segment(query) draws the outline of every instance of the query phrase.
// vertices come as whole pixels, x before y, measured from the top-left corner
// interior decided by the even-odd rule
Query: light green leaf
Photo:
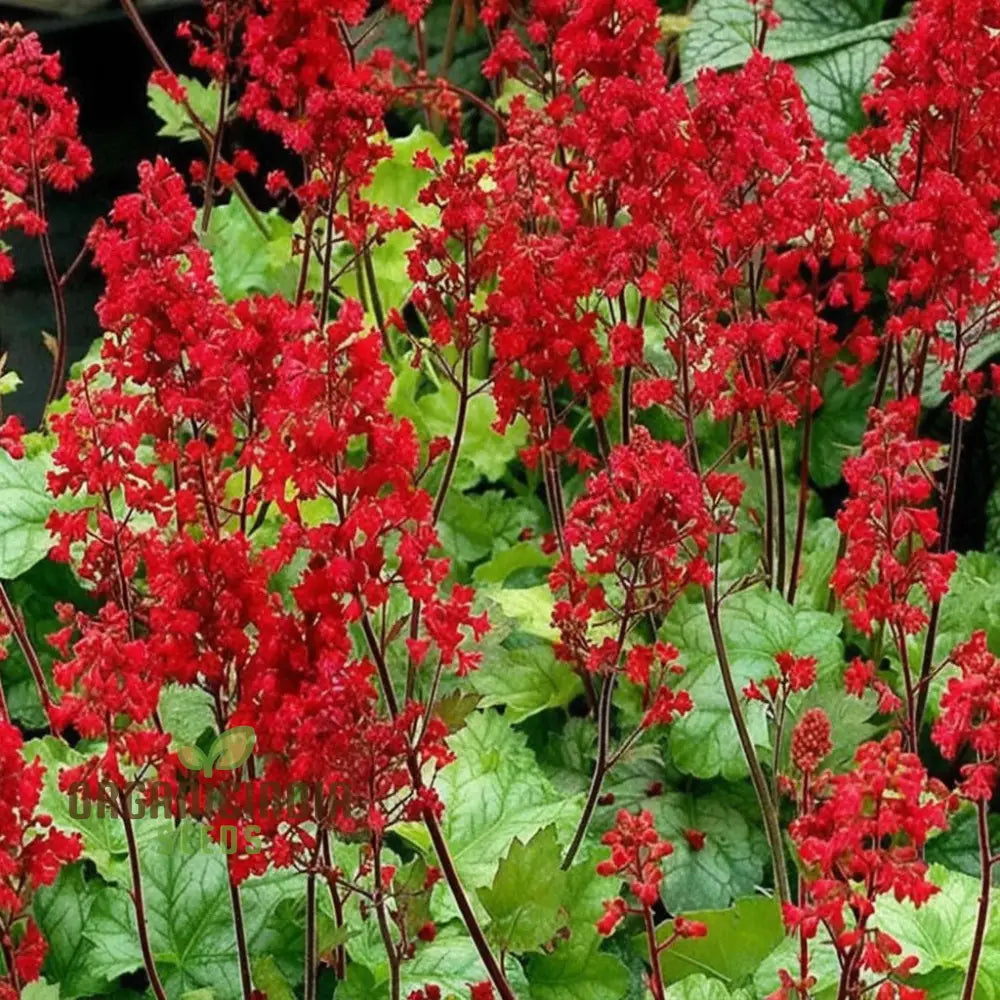
[[[578,676],[564,663],[556,660],[550,644],[533,641],[512,646],[488,646],[484,653],[483,664],[466,680],[473,690],[482,695],[480,706],[486,708],[503,705],[506,717],[514,724],[539,712],[568,705],[582,690],[582,684]]]
[[[15,460],[0,449],[0,579],[7,580],[17,577],[45,558],[51,546],[50,536],[45,524],[55,505],[46,488],[46,477],[49,463],[47,458],[40,456]]]
[[[187,747],[193,746],[199,737],[208,729],[214,728],[215,720],[211,697],[204,691],[199,688],[170,684],[165,687],[161,693],[159,703],[159,714],[165,730],[170,733],[175,743]],[[181,760],[188,769],[199,770],[204,762],[189,764],[182,757]]]
[[[941,664],[957,644],[967,641],[975,630],[985,630],[990,649],[1000,653],[1000,555],[982,552],[969,552],[959,556],[956,570],[950,581],[948,593],[942,601],[933,654],[934,665]],[[936,717],[941,695],[948,682],[956,674],[956,668],[950,667],[936,673],[931,681],[927,712],[931,718]],[[924,654],[925,632],[908,638],[908,652],[911,663],[921,664]],[[897,650],[892,646],[885,652],[898,670],[899,664]]]
[[[255,292],[269,294],[279,292],[289,299],[294,298],[299,272],[299,262],[292,259],[293,226],[275,210],[259,215],[269,235],[262,233],[243,205],[235,198],[213,209],[208,230],[202,238],[207,249],[211,252],[216,280],[224,296],[232,302]]]
[[[21,1000],[59,1000],[66,995],[60,993],[60,988],[59,984],[50,984],[43,978],[27,984],[20,992]]]
[[[554,563],[554,557],[543,553],[536,541],[522,541],[494,554],[490,560],[477,566],[473,573],[473,581],[479,585],[495,585],[507,587],[519,587],[535,585],[543,581]],[[526,578],[531,582],[526,583],[520,582]]]
[[[898,902],[890,895],[882,896],[877,903],[875,916],[871,923],[898,940],[904,956],[911,955],[918,959],[910,985],[927,989],[934,1000],[957,1000],[968,961],[978,910],[979,880],[932,864],[928,874],[929,880],[941,889],[919,908],[907,901]],[[1000,995],[1000,909],[994,900],[975,993],[976,1000],[993,1000]],[[839,970],[835,951],[822,931],[812,944],[810,971],[818,980],[816,995],[819,1000],[833,1000],[839,978]],[[793,940],[788,940],[762,964],[755,981],[759,989],[775,988],[778,968],[794,968],[797,961],[797,943]]]
[[[825,931],[821,930],[811,942],[809,972],[817,981],[810,994],[816,1000],[836,1000],[840,975],[840,968],[836,953]],[[779,970],[784,969],[793,973],[798,968],[799,954],[799,943],[795,937],[786,937],[760,964],[754,974],[753,981],[757,996],[765,997],[779,986]]]
[[[515,838],[507,855],[501,862],[490,887],[480,889],[479,897],[491,919],[487,932],[501,950],[521,953],[538,950],[553,938],[564,921],[562,912],[568,886],[568,875],[560,869],[562,851],[554,826],[549,826],[534,835],[527,843]]]
[[[527,974],[530,985],[532,1000],[622,1000],[629,990],[629,976],[626,968],[616,957],[599,951],[599,943],[595,938],[580,946],[571,941],[561,943],[551,954],[530,957],[527,966]]]
[[[266,995],[268,1000],[295,1000],[294,992],[271,956],[265,955],[259,957],[252,962],[252,977],[255,988],[263,991]]]
[[[775,59],[786,61],[831,51],[872,38],[890,38],[901,25],[901,21],[880,21],[883,0],[783,0],[776,6],[783,23],[768,34],[764,53]],[[754,10],[746,0],[699,0],[693,11],[691,28],[682,36],[681,62],[684,79],[691,79],[700,68],[710,66],[723,70],[742,65],[751,54],[754,31]]]
[[[730,992],[720,980],[710,978],[702,975],[688,976],[680,982],[668,987],[666,992],[667,1000],[752,1000],[751,996],[746,990],[738,989],[734,992]]]
[[[51,736],[25,743],[24,754],[26,760],[42,759],[46,772],[39,808],[53,817],[54,826],[67,832],[82,834],[85,857],[93,861],[99,872],[107,881],[129,883],[129,874],[126,858],[127,844],[121,824],[108,809],[103,816],[99,815],[98,803],[86,803],[83,798],[64,793],[58,788],[59,772],[63,768],[80,766],[88,760],[87,756],[76,751],[57,738]],[[170,819],[146,817],[135,821],[136,838],[141,852],[153,853],[155,840],[171,823]]]
[[[140,853],[149,935],[159,975],[168,996],[178,996],[190,990],[212,990],[217,1000],[237,1000],[242,995],[237,964],[226,860],[220,849],[192,852],[184,850],[186,819],[179,828],[166,832],[167,851],[148,850]],[[84,933],[91,947],[90,958],[94,973],[112,978],[141,968],[142,960],[136,929],[134,908],[123,892],[99,897]],[[279,948],[287,952],[287,944],[281,941],[275,919],[281,901],[292,892],[302,894],[302,879],[294,873],[279,873],[246,882],[241,888],[247,938],[253,955],[268,954],[277,957]],[[301,927],[291,927],[291,937],[295,939],[294,959],[301,958]],[[279,962],[279,968],[287,979],[289,962]]]
[[[684,912],[696,909],[716,909],[728,906],[734,898],[750,894],[761,883],[767,850],[762,833],[748,823],[740,809],[727,799],[725,789],[713,789],[705,794],[687,794],[680,792],[669,792],[645,801],[644,806],[653,812],[658,832],[674,844],[674,851],[664,862],[663,899],[670,912]],[[693,850],[684,835],[684,830],[696,830],[705,834],[704,846],[699,850]]]
[[[471,939],[465,936],[450,933],[439,935],[434,941],[419,948],[413,960],[402,964],[402,996],[431,983],[439,985],[444,996],[464,997],[468,995],[469,984],[483,981],[487,976],[478,952]],[[505,970],[512,987],[519,997],[527,997],[527,984],[517,961],[512,960],[507,962]]]
[[[5,371],[0,376],[0,396],[9,395],[16,391],[19,386],[23,384],[22,380],[16,371]],[[0,357],[0,368],[2,368],[2,357]]]
[[[504,616],[516,623],[518,630],[532,636],[549,641],[558,638],[558,631],[550,624],[554,603],[552,593],[547,584],[523,588],[483,588],[480,592],[487,601],[497,605]]]
[[[928,873],[929,880],[941,890],[918,908],[909,902],[898,902],[891,896],[882,897],[877,906],[877,926],[897,939],[906,955],[915,955],[919,960],[915,971],[924,974],[939,969],[952,969],[964,971],[967,967],[977,915],[980,886],[978,879],[934,865]],[[982,985],[991,981],[995,989],[1000,989],[1000,956],[992,962],[985,962],[981,973]],[[987,945],[986,952],[994,950]]]
[[[185,141],[199,140],[199,134],[184,108],[173,100],[163,89],[151,83],[147,89],[147,97],[149,106],[162,122],[158,135]],[[218,124],[219,100],[218,86],[213,83],[207,86],[196,79],[181,75],[176,78],[186,90],[189,104],[208,129],[213,132]]]
[[[55,883],[36,892],[32,904],[34,918],[48,944],[44,967],[46,978],[59,984],[59,994],[64,1000],[104,993],[109,985],[108,979],[95,973],[91,966],[88,947],[83,935],[95,902],[104,892],[114,892],[99,879],[84,880],[82,864],[73,864],[62,869]]]
[[[497,482],[503,477],[507,467],[527,440],[527,424],[520,418],[501,435],[493,427],[497,417],[495,405],[489,392],[479,392],[469,401],[455,484],[458,489],[466,489],[483,478],[490,482]],[[421,371],[407,367],[397,373],[389,408],[397,415],[411,420],[425,446],[433,437],[453,436],[459,391],[448,381],[434,382]]]
[[[681,940],[662,953],[661,967],[666,982],[674,982],[698,973],[733,986],[745,984],[784,936],[779,907],[774,899],[757,896],[739,900],[732,908],[691,912],[683,915],[708,925],[707,937]],[[672,922],[667,920],[657,930],[658,940],[665,940],[672,932]],[[645,938],[636,937],[634,945],[641,953],[646,949]]]
[[[433,133],[416,126],[409,136],[386,140],[392,148],[392,156],[378,164],[371,183],[365,190],[364,196],[374,204],[394,212],[402,205],[418,224],[434,224],[438,210],[433,206],[419,204],[417,195],[430,179],[430,174],[413,166],[415,153],[427,149],[438,163],[443,161],[449,153]],[[409,232],[392,232],[370,251],[380,299],[384,308],[403,308],[413,286],[407,274],[407,252],[413,245],[413,235]],[[342,263],[354,250],[345,248]]]
[[[490,885],[500,862],[516,837],[527,842],[537,831],[555,822],[561,839],[569,835],[582,809],[581,797],[563,797],[543,774],[523,735],[512,729],[508,721],[494,711],[472,713],[464,728],[447,740],[457,760],[441,772],[436,786],[445,805],[442,826],[456,865],[467,889]],[[424,827],[405,826],[406,836],[420,847],[430,848]],[[441,892],[442,905],[450,906],[450,897],[444,902],[445,890]]]
[[[663,628],[663,638],[681,650],[681,660],[688,668],[686,683],[696,709],[670,726],[669,746],[672,762],[685,772],[699,778],[723,777],[733,781],[746,776],[747,770],[721,681],[716,654],[704,607],[699,604],[678,605]],[[833,615],[789,606],[779,595],[760,587],[736,594],[725,603],[721,617],[726,649],[738,692],[752,679],[757,680],[774,671],[774,654],[787,649],[799,656],[816,656],[819,675],[839,674],[843,663],[843,649],[839,635],[841,625]],[[745,705],[749,728],[756,744],[767,746],[768,738],[764,716],[757,704]]]

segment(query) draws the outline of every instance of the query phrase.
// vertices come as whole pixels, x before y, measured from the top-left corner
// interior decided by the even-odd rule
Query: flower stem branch
[[[132,883],[132,896],[143,963],[152,993],[157,1000],[167,1000],[167,995],[158,975],[149,936],[138,848],[129,808],[127,798],[123,793],[119,795],[118,808],[126,839],[128,858]]]
[[[981,880],[977,916],[972,945],[963,988],[960,1000],[973,1000],[989,917],[994,859],[991,855],[988,815],[989,803],[982,799],[978,799],[976,804],[977,812],[977,831],[979,848]]]
[[[741,707],[721,626],[719,610],[710,587],[706,586],[704,590],[705,605],[714,646],[722,677],[726,697],[748,768],[761,813],[771,856],[776,893],[781,905],[790,901],[789,879],[776,803],[772,797]]]

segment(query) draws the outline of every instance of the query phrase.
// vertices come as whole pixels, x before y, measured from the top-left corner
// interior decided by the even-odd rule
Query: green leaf
[[[554,826],[549,826],[534,835],[527,843],[515,839],[506,857],[501,861],[491,886],[479,890],[479,897],[491,919],[488,932],[501,950],[521,953],[538,950],[553,938],[562,924],[561,913],[568,885],[568,875],[560,869],[562,850]]]
[[[457,759],[439,776],[436,787],[445,805],[442,827],[461,877],[467,889],[491,885],[499,863],[516,837],[525,843],[540,829],[555,823],[562,839],[570,833],[582,810],[582,798],[562,796],[543,774],[523,735],[512,729],[508,721],[494,711],[474,713],[468,717],[466,726],[447,741]],[[430,848],[423,826],[401,826],[408,838],[422,848]],[[451,899],[439,884],[441,906],[451,907]]]
[[[951,816],[948,829],[934,834],[928,842],[924,858],[929,862],[977,878],[980,873],[980,865],[978,839],[978,825],[975,807],[967,801]],[[994,813],[989,816],[991,842],[1000,842],[1000,816]]]
[[[824,611],[828,605],[830,593],[829,581],[836,564],[840,537],[839,529],[835,521],[829,518],[822,518],[808,522],[795,601],[796,607]]]
[[[599,939],[595,936],[579,944],[573,940],[560,943],[551,954],[530,956],[526,969],[531,992],[531,1000],[621,1000],[628,992],[630,984],[628,970],[618,959],[599,950]]]
[[[483,664],[467,680],[473,690],[482,695],[480,706],[486,708],[503,705],[506,717],[514,724],[547,709],[567,706],[583,689],[579,678],[566,664],[556,660],[550,644],[536,641],[511,646],[504,645],[492,646],[485,651]]]
[[[683,915],[708,925],[707,937],[680,940],[662,953],[661,966],[665,980],[670,983],[699,972],[733,986],[747,983],[762,962],[782,940],[784,935],[778,903],[773,899],[756,896],[739,900],[732,908],[691,912]],[[672,921],[665,921],[657,930],[657,938],[662,942],[672,934]],[[645,938],[637,936],[633,943],[636,949],[645,952]]]
[[[59,995],[65,1000],[105,993],[109,985],[108,979],[95,973],[91,965],[88,948],[83,933],[88,924],[93,906],[103,893],[113,891],[98,879],[84,880],[82,864],[73,864],[62,869],[54,885],[38,889],[33,898],[33,916],[48,944],[43,968],[47,979],[59,984]]]
[[[147,98],[149,106],[162,122],[158,135],[185,141],[199,140],[199,134],[182,105],[174,101],[162,88],[150,83],[147,89]],[[213,132],[218,124],[219,110],[219,90],[214,83],[208,86],[193,77],[177,76],[178,81],[186,90],[189,104],[208,129]]]
[[[500,436],[493,428],[497,415],[491,393],[479,392],[469,401],[457,473],[453,481],[457,489],[466,489],[483,478],[492,483],[502,479],[510,462],[514,460],[527,439],[527,424],[520,418]],[[397,373],[390,402],[392,413],[411,420],[425,446],[433,437],[453,436],[458,400],[458,389],[448,381],[436,382],[420,371],[408,366]]]
[[[536,542],[524,541],[495,553],[490,560],[477,566],[473,573],[473,581],[480,586],[496,585],[506,587],[516,586],[535,585],[543,581],[554,563],[554,556],[544,554]],[[531,581],[526,584],[519,582],[526,578]]]
[[[489,602],[498,606],[503,616],[515,622],[518,630],[528,635],[549,641],[557,639],[558,633],[551,623],[554,600],[548,584],[524,588],[482,588],[479,593]]]
[[[440,164],[449,153],[432,132],[416,127],[409,136],[387,140],[392,149],[392,156],[378,164],[370,185],[364,190],[364,196],[375,205],[394,211],[404,205],[408,213],[418,224],[434,224],[438,211],[434,206],[422,205],[418,200],[419,190],[430,181],[430,174],[413,166],[413,159],[417,152],[427,149]],[[403,308],[413,285],[407,274],[407,251],[413,246],[414,238],[411,232],[392,232],[370,252],[380,298],[384,308]]]
[[[25,572],[46,557],[51,546],[50,536],[45,524],[55,505],[46,488],[46,475],[49,463],[48,458],[40,456],[15,460],[0,449],[0,579],[9,580]]]
[[[238,1000],[241,995],[229,891],[227,862],[220,848],[192,852],[186,849],[193,825],[186,821],[163,834],[166,851],[141,850],[140,857],[150,942],[159,975],[168,996],[178,996],[190,990],[210,989],[218,1000]],[[90,959],[94,973],[112,978],[140,969],[142,962],[136,929],[134,907],[124,893],[108,893],[98,898],[84,933],[91,947]],[[274,917],[280,901],[292,891],[302,892],[302,879],[293,873],[281,873],[247,881],[241,888],[247,938],[253,954],[277,954],[276,945],[287,951],[277,936]],[[301,959],[300,928],[292,928],[295,958]],[[279,962],[279,969],[288,977],[288,962]]]
[[[450,492],[444,504],[438,529],[443,547],[454,558],[470,564],[481,560],[516,543],[521,532],[526,528],[536,529],[540,523],[539,512],[520,500],[509,497],[501,490],[489,490],[482,493],[469,494]]]
[[[688,667],[686,683],[696,709],[670,726],[669,747],[673,763],[686,773],[703,779],[719,776],[735,781],[748,774],[719,674],[719,668],[705,609],[699,604],[678,605],[663,628],[663,638],[681,650],[681,662]],[[839,674],[844,660],[838,618],[821,612],[792,607],[780,596],[761,587],[736,594],[725,603],[721,616],[724,638],[735,685],[739,692],[751,679],[758,680],[774,670],[774,655],[783,650],[817,658],[819,675]],[[758,745],[768,745],[765,717],[757,704],[745,705],[750,734]]]
[[[46,771],[39,809],[52,816],[55,826],[67,832],[79,832],[83,837],[84,856],[94,862],[99,873],[108,881],[128,883],[129,873],[126,859],[127,845],[121,823],[108,810],[104,816],[99,816],[97,803],[87,803],[61,791],[58,784],[60,770],[67,767],[77,767],[89,760],[88,756],[70,748],[62,740],[50,736],[25,743],[23,754],[26,760],[41,759]],[[163,831],[171,826],[170,819],[147,817],[135,821],[135,832],[140,851],[152,853],[157,839]],[[75,805],[77,813],[87,812],[87,816],[73,815]]]
[[[292,258],[293,225],[281,216],[277,210],[258,214],[268,232],[262,233],[244,206],[235,198],[226,203],[213,208],[208,231],[201,237],[207,249],[211,252],[216,281],[224,296],[232,302],[256,292],[271,294],[276,291],[291,299],[295,294],[300,265]]]
[[[26,985],[20,992],[20,996],[21,1000],[60,1000],[61,997],[65,999],[66,994],[61,994],[59,984],[50,984],[43,978],[34,981]]]
[[[401,995],[405,997],[431,983],[439,986],[444,997],[468,997],[468,984],[482,981],[488,977],[472,939],[449,928],[442,930],[432,943],[418,945],[414,958],[403,963],[401,970]],[[381,942],[372,918],[366,925],[372,928],[372,953],[366,962],[359,962],[352,953],[347,980],[337,986],[337,1000],[388,1000],[388,967]],[[515,993],[520,997],[528,998],[528,985],[518,963],[512,960],[507,962],[505,970]]]
[[[836,1000],[840,975],[840,967],[836,952],[825,931],[821,930],[810,943],[810,955],[809,972],[816,980],[816,985],[812,988],[810,996],[815,1000]],[[753,982],[757,996],[767,996],[779,986],[779,970],[784,969],[793,973],[798,969],[799,955],[799,943],[795,937],[786,937],[760,964],[754,975]]]
[[[63,627],[56,610],[58,602],[68,602],[81,611],[95,610],[92,598],[82,589],[68,566],[45,559],[7,585],[8,596],[22,614],[28,635],[40,661],[44,673],[49,680],[55,652],[48,642],[48,636]],[[9,710],[13,718],[29,729],[43,729],[47,727],[47,720],[40,701],[35,681],[22,652],[16,643],[9,643],[7,659],[0,663],[0,670]]]
[[[747,992],[741,989],[731,992],[717,979],[713,979],[702,975],[688,976],[680,982],[669,987],[666,992],[667,1000],[752,1000],[751,995]]]
[[[252,978],[255,988],[263,991],[268,1000],[295,1000],[294,992],[278,967],[272,956],[266,955],[256,958],[252,963]]]
[[[159,714],[165,730],[170,733],[175,743],[185,747],[192,747],[198,739],[206,730],[215,728],[215,718],[211,697],[204,691],[199,688],[170,684],[165,687],[161,693],[159,703]],[[181,762],[191,770],[199,770],[204,762],[189,764],[182,757]]]
[[[256,740],[256,736],[252,727],[248,726],[236,726],[222,732],[213,743],[209,751],[207,769],[210,774],[212,766],[225,770],[236,770],[250,758]]]
[[[886,182],[888,176],[877,166],[858,162],[849,153],[847,143],[849,137],[861,131],[868,124],[861,100],[890,47],[885,38],[868,38],[853,44],[810,57],[796,64],[796,74],[813,119],[816,130],[826,141],[828,156],[837,168],[854,180],[859,190],[872,183],[881,184]],[[871,399],[870,392],[865,402],[852,413],[851,425],[864,418]]]
[[[768,34],[764,53],[774,59],[786,61],[840,49],[873,38],[891,38],[903,21],[880,21],[884,0],[782,0],[777,9],[782,23]],[[710,66],[723,70],[742,65],[751,53],[754,34],[754,10],[746,0],[699,0],[693,11],[691,28],[681,38],[681,61],[683,77],[690,80],[700,68]]]
[[[927,361],[921,395],[921,400],[925,407],[934,408],[943,404],[949,395],[942,390],[942,381],[949,368],[943,363],[932,355]],[[967,348],[964,358],[963,371],[970,374],[1000,353],[1000,331],[991,326],[983,336],[974,344]],[[942,324],[941,333],[950,341],[954,341],[954,330],[946,324]]]
[[[670,912],[683,912],[695,909],[718,909],[729,905],[734,898],[750,894],[762,880],[767,849],[763,834],[745,819],[746,812],[737,808],[739,800],[728,800],[725,788],[713,788],[702,794],[671,792],[648,800],[643,804],[653,813],[658,831],[674,844],[674,852],[664,862],[663,899]],[[705,834],[704,846],[699,850],[693,850],[684,835],[684,830],[696,830]]]
[[[898,940],[905,955],[915,955],[919,960],[915,971],[922,974],[941,969],[966,970],[977,916],[980,887],[978,879],[934,865],[929,870],[927,878],[941,889],[919,908],[908,902],[898,902],[891,896],[882,897],[877,908],[877,926]],[[989,942],[984,949],[984,959],[979,978],[980,991],[989,983],[994,997],[1000,987],[1000,958]],[[993,932],[994,943],[1000,935]]]
[[[879,899],[872,924],[895,938],[902,948],[902,955],[912,955],[919,959],[911,985],[929,989],[934,1000],[958,1000],[961,985],[968,962],[978,910],[979,880],[932,864],[927,878],[941,890],[918,908],[909,902],[898,902],[890,894]],[[994,899],[980,967],[975,996],[979,1000],[990,1000],[1000,994],[1000,910]],[[810,972],[818,978],[816,993],[818,1000],[833,1000],[839,978],[839,969],[834,949],[822,932],[811,948]],[[779,968],[794,968],[797,961],[797,943],[789,939],[763,963],[755,981],[760,990],[774,989]]]
[[[867,412],[872,400],[874,379],[869,372],[851,387],[846,387],[838,374],[829,373],[822,388],[823,402],[814,420],[810,453],[810,478],[820,487],[832,487],[841,481],[841,469],[844,459],[858,448],[867,423]]]
[[[967,641],[973,631],[985,630],[989,646],[994,653],[1000,652],[1000,555],[981,552],[969,552],[959,556],[956,570],[950,581],[948,593],[942,601],[932,660],[936,665],[942,663],[957,644]],[[931,681],[927,712],[931,718],[936,717],[941,693],[958,668],[950,667],[936,673]],[[908,638],[908,651],[910,663],[921,664],[924,654],[925,632]],[[885,653],[899,671],[898,653],[893,645]]]
[[[14,391],[24,383],[16,371],[5,371],[0,376],[0,396],[11,395]],[[0,368],[2,368],[2,357],[0,357]]]
[[[432,942],[419,948],[413,960],[404,963],[401,972],[403,997],[429,983],[439,984],[445,997],[451,995],[463,997],[468,996],[469,984],[482,981],[487,978],[479,953],[471,939],[463,935],[447,933],[440,935]],[[527,996],[527,984],[517,961],[509,961],[505,969],[512,987],[519,996]]]

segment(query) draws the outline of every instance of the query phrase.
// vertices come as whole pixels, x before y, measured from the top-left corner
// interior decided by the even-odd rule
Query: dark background
[[[153,65],[150,56],[120,9],[113,7],[77,18],[44,17],[26,10],[0,5],[0,21],[19,21],[28,29],[38,32],[46,49],[61,52],[65,82],[80,106],[80,135],[91,151],[95,167],[91,179],[70,195],[47,194],[49,225],[58,266],[63,272],[76,257],[94,220],[108,211],[115,197],[136,188],[136,164],[161,152],[176,160],[178,154],[196,150],[156,136],[160,124],[146,104],[146,84]],[[13,280],[0,285],[0,353],[8,352],[7,369],[16,371],[24,381],[15,395],[4,398],[4,411],[19,413],[30,428],[38,424],[53,362],[42,341],[41,331],[54,331],[52,303],[37,241],[12,232],[3,237],[12,249],[16,272]],[[99,274],[85,260],[67,287],[70,361],[80,358],[100,332],[93,309],[102,288]],[[176,24],[191,17],[197,9],[193,4],[177,3],[143,11],[146,23],[177,72],[186,70],[186,48],[176,37]]]

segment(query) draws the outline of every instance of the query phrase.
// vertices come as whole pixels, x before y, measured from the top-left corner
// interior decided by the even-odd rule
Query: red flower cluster
[[[659,899],[660,886],[663,876],[661,860],[673,853],[673,845],[660,839],[650,813],[644,810],[634,815],[622,809],[616,816],[616,826],[602,836],[602,843],[612,848],[610,857],[597,865],[597,874],[606,877],[619,877],[627,882],[629,891],[639,903],[640,910],[651,909]],[[630,912],[637,912],[621,896],[604,903],[605,914],[597,924],[598,930],[603,935],[611,934],[623,918]]]
[[[929,778],[917,755],[903,751],[901,733],[894,732],[879,743],[866,743],[857,751],[853,770],[839,775],[824,773],[808,781],[798,815],[789,830],[804,871],[804,895],[798,903],[784,906],[785,925],[809,941],[825,926],[849,974],[847,996],[860,996],[864,977],[870,974],[882,983],[879,1000],[920,1000],[925,994],[902,983],[916,964],[917,958],[902,956],[900,944],[874,924],[876,900],[888,894],[919,906],[938,890],[927,878],[927,865],[922,859],[922,851],[932,831],[947,829],[947,796],[941,784]],[[829,749],[829,725],[814,717],[799,734],[800,770],[809,778],[818,763],[820,753]],[[782,988],[773,997],[782,999],[797,996],[794,982],[786,971]]]
[[[861,207],[848,195],[848,184],[827,162],[791,69],[755,54],[742,69],[726,74],[705,71],[697,80],[697,101],[690,102],[683,88],[670,86],[660,54],[657,5],[639,0],[624,7],[594,0],[573,5],[535,4],[526,23],[499,33],[486,71],[510,73],[545,99],[543,110],[516,101],[494,172],[497,207],[486,246],[494,245],[500,286],[490,301],[501,368],[494,391],[503,421],[520,411],[528,417],[539,446],[578,463],[587,459],[569,444],[556,389],[588,405],[599,425],[609,413],[615,366],[627,369],[626,385],[638,405],[665,404],[685,422],[709,408],[717,418],[739,415],[764,425],[794,421],[819,405],[818,379],[841,350],[845,333],[824,317],[829,308],[863,307],[862,242],[855,228]],[[847,344],[859,361],[871,362],[878,344],[864,321],[847,332]],[[665,342],[675,370],[660,369],[645,343]],[[487,24],[499,23],[506,5],[492,3],[483,13]],[[556,73],[545,72],[544,55],[551,57]]]
[[[629,445],[617,446],[610,455],[608,468],[588,478],[586,492],[569,511],[563,533],[566,551],[549,578],[554,591],[568,594],[556,603],[553,618],[562,635],[556,654],[593,672],[614,667],[621,652],[621,642],[608,638],[596,644],[586,634],[592,614],[608,609],[610,601],[617,604],[616,615],[622,623],[622,637],[635,616],[647,613],[665,614],[689,585],[709,583],[711,576],[704,554],[714,533],[728,529],[724,511],[740,497],[742,484],[734,477],[711,477],[705,485],[677,446],[654,441],[644,429],[638,427]],[[573,549],[582,548],[585,559],[580,571],[573,562]],[[636,661],[636,678],[644,679]]]
[[[264,811],[249,814],[268,838],[267,851],[232,865],[236,880],[269,864],[314,866],[316,841],[306,821],[325,829],[380,831],[400,819],[417,819],[440,808],[423,764],[447,764],[443,725],[415,701],[385,709],[372,678],[386,679],[385,650],[371,623],[385,617],[394,593],[422,605],[421,629],[407,641],[412,662],[467,673],[480,655],[462,648],[467,636],[481,637],[488,623],[471,609],[472,593],[463,587],[441,594],[449,564],[431,553],[436,544],[430,497],[416,487],[420,454],[412,427],[388,413],[391,373],[380,359],[381,338],[363,330],[360,306],[346,301],[335,321],[320,329],[310,308],[260,296],[229,306],[216,288],[210,262],[194,236],[195,213],[179,176],[162,161],[142,166],[139,194],[118,200],[109,222],[96,227],[90,241],[108,282],[99,313],[108,331],[101,361],[70,387],[71,411],[52,420],[59,438],[52,487],[88,498],[71,512],[52,515],[58,555],[68,559],[83,542],[80,573],[106,601],[96,618],[75,617],[76,642],[67,631],[54,638],[65,658],[54,674],[66,693],[56,711],[58,724],[109,741],[108,753],[91,765],[121,783],[118,758],[161,765],[170,736],[157,732],[154,711],[165,682],[199,686],[213,697],[220,729],[235,723],[255,726],[259,751],[272,756],[261,778],[340,789],[328,809],[306,817]],[[288,604],[271,587],[272,578],[296,565]],[[285,520],[261,545],[254,537],[273,507]],[[166,763],[161,776],[173,781],[172,765]],[[357,649],[358,627],[368,640]]]
[[[1000,660],[988,650],[986,632],[979,631],[952,651],[949,660],[961,673],[949,680],[940,702],[940,714],[931,731],[934,741],[946,759],[953,760],[967,747],[975,754],[975,761],[963,766],[960,790],[967,798],[988,802],[994,794],[1000,762]]]
[[[44,769],[38,760],[27,764],[22,756],[23,743],[19,729],[0,718],[0,948],[6,972],[0,979],[0,1000],[19,1000],[21,987],[39,978],[47,944],[30,915],[31,896],[36,889],[53,883],[62,867],[80,857],[81,845],[78,835],[69,836],[53,828],[51,817],[37,811],[44,778]]]
[[[71,191],[91,174],[90,154],[78,136],[78,108],[60,81],[61,67],[58,55],[44,53],[37,34],[25,32],[20,25],[0,24],[0,232],[16,228],[30,236],[37,236],[46,229],[44,190],[50,188],[60,191]],[[0,282],[9,280],[15,271],[9,254],[0,250]]]
[[[977,390],[965,382],[969,349],[996,328],[1000,270],[995,238],[1000,222],[997,212],[997,180],[992,166],[1000,131],[997,120],[1000,67],[1000,5],[994,0],[969,0],[958,17],[948,0],[922,0],[907,27],[897,37],[877,76],[875,92],[865,99],[865,107],[874,124],[852,141],[855,154],[878,163],[894,181],[895,194],[874,196],[867,223],[871,228],[870,251],[875,262],[892,270],[889,293],[894,310],[885,331],[898,342],[907,339],[911,355],[909,392],[919,392],[928,353],[946,364],[944,390],[953,394],[952,409],[962,420],[971,417]]]
[[[789,651],[783,651],[776,654],[774,658],[779,673],[766,675],[760,683],[764,686],[763,692],[753,679],[743,690],[744,696],[751,700],[764,701],[773,704],[780,700],[786,700],[790,694],[803,692],[812,687],[816,680],[816,666],[817,662],[815,657],[797,657]]]
[[[927,615],[912,593],[919,587],[932,602],[947,594],[949,580],[957,562],[954,552],[934,553],[939,537],[938,512],[926,505],[935,485],[930,473],[942,450],[936,442],[914,436],[921,405],[912,397],[870,412],[871,427],[864,435],[861,455],[845,460],[843,472],[852,493],[836,519],[846,540],[846,550],[831,579],[831,587],[850,612],[856,627],[870,635],[874,625],[885,624],[898,636],[916,634],[927,625]]]
[[[816,771],[823,760],[832,751],[831,726],[829,718],[822,708],[814,708],[807,711],[797,723],[792,733],[791,744],[791,756],[794,766],[804,775],[811,775]]]
[[[611,848],[610,858],[597,864],[598,875],[627,882],[628,891],[638,905],[632,904],[622,895],[603,902],[604,914],[596,924],[600,935],[611,935],[623,919],[630,915],[640,916],[645,926],[648,955],[651,969],[649,985],[656,1000],[664,1000],[664,986],[660,969],[660,955],[680,939],[705,937],[709,930],[704,923],[681,916],[674,917],[670,934],[658,941],[654,920],[654,908],[660,899],[660,884],[663,878],[662,861],[673,852],[673,844],[660,838],[650,812],[643,810],[634,814],[622,809],[617,815],[614,828],[602,836],[602,843]]]

